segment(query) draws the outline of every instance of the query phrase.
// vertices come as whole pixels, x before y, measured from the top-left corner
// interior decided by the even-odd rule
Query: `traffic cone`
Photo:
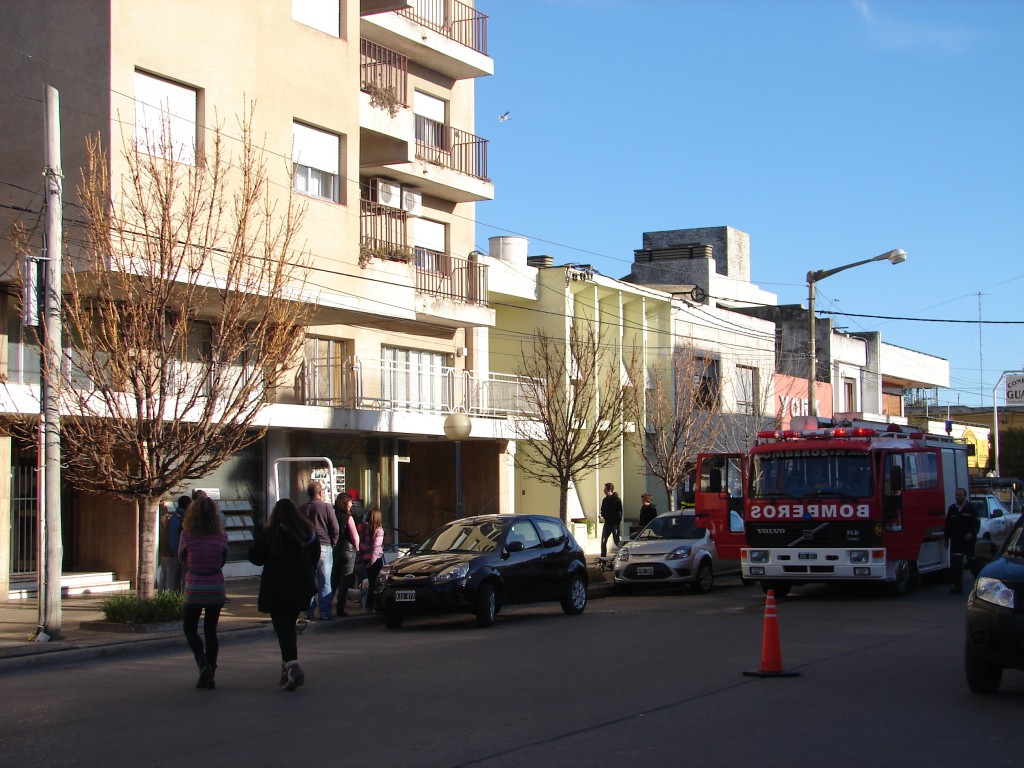
[[[799,672],[784,671],[782,667],[781,653],[778,628],[778,618],[774,590],[769,589],[766,593],[766,600],[764,616],[762,642],[761,669],[752,671],[745,671],[743,675],[758,677],[791,677],[798,676]]]

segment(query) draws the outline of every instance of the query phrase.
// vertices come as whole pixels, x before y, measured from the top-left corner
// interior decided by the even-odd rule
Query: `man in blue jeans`
[[[308,486],[309,500],[299,508],[300,513],[304,514],[312,521],[320,546],[320,557],[316,570],[316,581],[317,593],[312,599],[306,614],[307,621],[313,619],[315,606],[319,603],[319,613],[321,621],[331,620],[335,618],[331,613],[333,594],[331,579],[333,564],[333,548],[337,545],[339,537],[339,525],[333,507],[322,499],[323,487],[319,481],[311,481]]]

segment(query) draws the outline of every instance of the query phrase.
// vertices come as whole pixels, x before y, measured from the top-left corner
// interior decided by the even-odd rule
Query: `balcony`
[[[488,182],[487,154],[488,141],[472,134],[417,114],[416,119],[416,158]]]
[[[447,38],[487,56],[487,16],[473,8],[457,0],[415,0],[412,8],[400,9],[397,13]]]
[[[499,418],[511,416],[534,417],[525,395],[528,379],[514,375],[491,373],[483,375],[450,367],[394,363],[365,362],[353,357],[337,364],[304,361],[298,398],[303,405],[358,409],[413,412],[434,415],[444,415],[463,408],[469,415]]]
[[[415,248],[416,276],[416,292],[470,304],[487,305],[486,266],[477,262],[421,248]]]

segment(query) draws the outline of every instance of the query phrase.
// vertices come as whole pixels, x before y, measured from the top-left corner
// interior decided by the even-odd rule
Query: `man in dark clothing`
[[[976,511],[967,496],[967,490],[959,487],[956,491],[956,502],[950,506],[947,512],[944,533],[944,538],[949,547],[952,578],[951,594],[963,594],[963,581],[964,559],[967,558],[973,574],[974,547],[980,526],[980,520]]]
[[[339,526],[333,507],[322,499],[323,487],[319,481],[311,481],[308,486],[309,500],[299,508],[299,512],[307,517],[312,521],[317,538],[320,544],[320,557],[316,570],[317,595],[313,596],[306,614],[307,621],[313,619],[314,609],[318,603],[320,618],[323,621],[335,619],[330,610],[334,594],[331,585],[331,576],[333,568],[333,548],[337,545],[339,537]]]
[[[658,511],[652,500],[652,494],[648,493],[644,493],[641,497],[642,504],[638,516],[638,524],[641,529],[645,527],[658,516]]]
[[[606,542],[610,535],[613,539],[617,548],[621,545],[619,529],[622,520],[623,508],[621,501],[615,491],[612,483],[606,483],[604,487],[605,497],[601,504],[600,513],[604,522],[601,541],[601,558],[607,557]]]

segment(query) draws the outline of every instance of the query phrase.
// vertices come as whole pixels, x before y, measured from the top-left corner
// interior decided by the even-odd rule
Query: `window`
[[[40,383],[41,351],[36,333],[32,329],[22,326],[17,304],[13,297],[6,296],[7,332],[7,351],[6,370],[7,382],[11,384],[36,384]]]
[[[449,356],[438,352],[382,347],[382,381],[383,399],[395,407],[434,412],[439,412],[452,401],[447,373],[450,366]]]
[[[292,0],[292,19],[305,25],[335,37],[340,37],[340,0]]]
[[[417,118],[416,123],[416,142],[440,149],[445,149],[446,101],[420,91],[414,91],[413,111]]]
[[[856,395],[857,387],[857,383],[855,379],[847,378],[843,378],[844,410],[852,412],[857,410]]]
[[[137,152],[158,156],[169,156],[179,163],[195,165],[197,138],[197,90],[137,71],[134,80],[135,100],[135,135]]]
[[[694,379],[695,403],[698,408],[710,410],[717,408],[719,400],[719,387],[717,363],[714,359],[697,356],[695,360],[695,374]]]
[[[735,383],[736,389],[737,413],[749,415],[759,415],[758,410],[759,397],[758,386],[758,369],[742,366],[737,366]]]
[[[293,187],[296,192],[335,202],[339,202],[340,146],[340,139],[338,135],[319,130],[300,123],[293,123],[293,154],[294,174]]]
[[[306,402],[312,404],[324,404],[345,402],[345,393],[344,367],[347,354],[347,344],[344,340],[310,337],[305,342],[305,371]]]
[[[436,272],[445,272],[446,236],[446,224],[426,219],[418,218],[412,220],[413,236],[413,242],[416,260],[416,266],[421,269]]]

